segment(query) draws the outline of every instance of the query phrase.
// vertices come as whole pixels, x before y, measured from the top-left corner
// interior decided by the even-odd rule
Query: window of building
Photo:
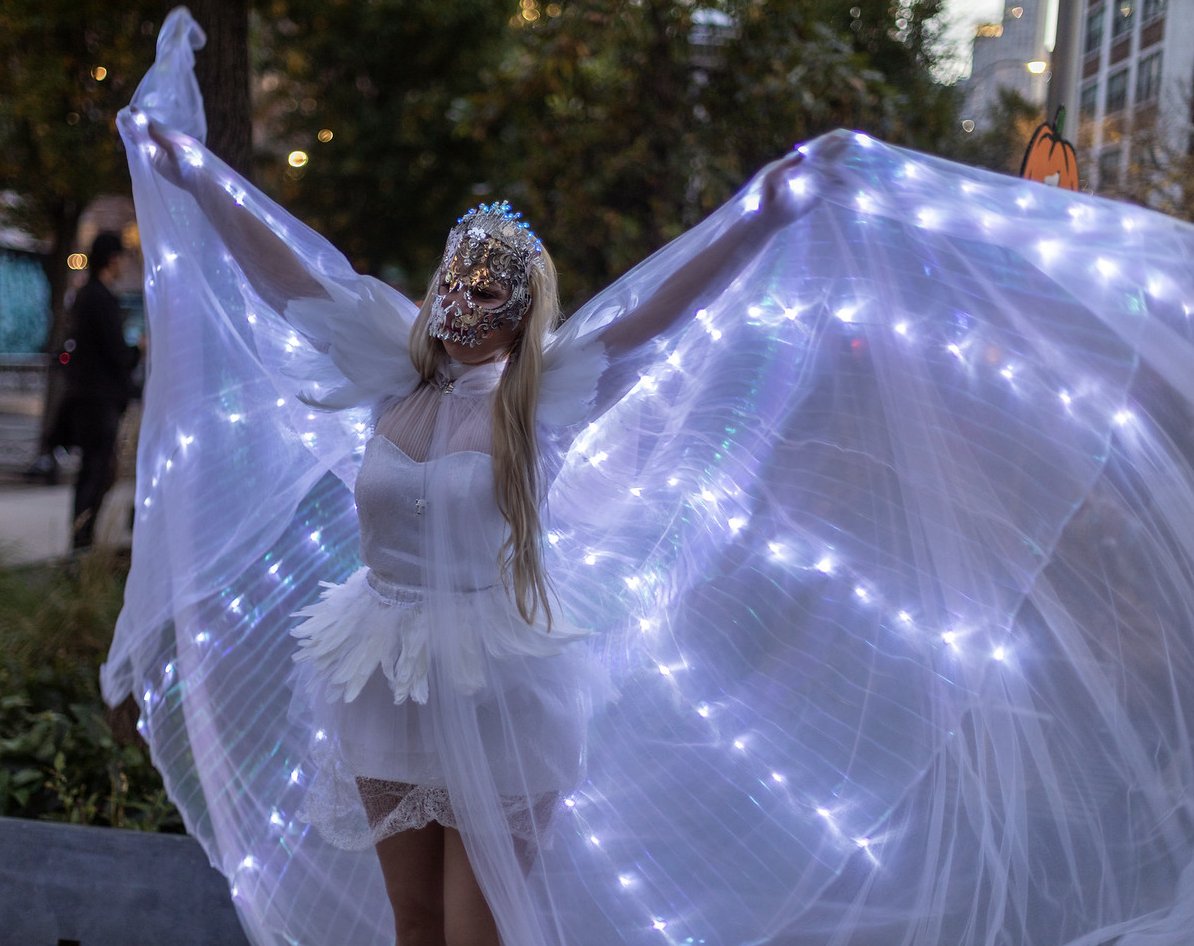
[[[1159,96],[1161,80],[1161,53],[1157,52],[1140,60],[1138,67],[1135,95],[1135,103],[1139,104],[1153,101]]]
[[[1093,120],[1097,109],[1097,101],[1098,87],[1097,83],[1091,83],[1081,89],[1079,108],[1079,115],[1080,121]]]
[[[1099,177],[1098,184],[1100,191],[1114,188],[1119,184],[1120,176],[1120,151],[1116,149],[1110,149],[1101,153],[1098,162],[1098,173]]]
[[[1101,4],[1089,12],[1086,17],[1084,52],[1087,56],[1098,52],[1101,48],[1103,40],[1105,8]]]
[[[1109,114],[1123,110],[1127,103],[1128,77],[1128,70],[1124,68],[1113,74],[1107,80],[1105,108],[1105,112]]]
[[[1141,18],[1145,23],[1165,12],[1167,0],[1143,0],[1141,12]]]
[[[1112,39],[1117,39],[1129,33],[1134,24],[1135,2],[1131,0],[1123,0],[1113,9],[1112,20]]]

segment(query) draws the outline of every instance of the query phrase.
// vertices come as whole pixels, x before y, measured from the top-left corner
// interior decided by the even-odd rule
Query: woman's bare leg
[[[457,830],[445,828],[443,832],[443,894],[445,946],[501,946],[494,918],[474,875],[463,841]]]
[[[423,828],[404,831],[385,838],[375,846],[381,866],[387,892],[394,914],[398,946],[445,946],[445,840],[446,829],[434,822]]]

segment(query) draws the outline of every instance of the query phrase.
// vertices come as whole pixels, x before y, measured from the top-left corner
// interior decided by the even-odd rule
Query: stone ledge
[[[211,868],[198,843],[189,837],[7,818],[0,818],[0,946],[247,946],[224,878]]]

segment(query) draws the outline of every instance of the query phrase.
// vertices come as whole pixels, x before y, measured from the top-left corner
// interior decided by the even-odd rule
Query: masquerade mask
[[[428,330],[431,337],[475,347],[494,330],[506,325],[517,325],[531,305],[530,270],[533,265],[542,269],[541,242],[505,200],[491,205],[482,204],[463,215],[450,233],[441,265],[439,289],[433,298]],[[498,303],[486,303],[499,290],[508,290],[509,297]],[[449,303],[446,297],[453,292],[457,297]]]

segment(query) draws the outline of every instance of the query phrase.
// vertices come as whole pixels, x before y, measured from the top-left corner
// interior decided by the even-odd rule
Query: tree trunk
[[[248,40],[249,15],[248,0],[191,0],[189,5],[195,19],[205,32],[208,44],[196,54],[196,74],[206,107],[208,131],[207,146],[241,174],[251,180],[251,160],[252,156]]]

